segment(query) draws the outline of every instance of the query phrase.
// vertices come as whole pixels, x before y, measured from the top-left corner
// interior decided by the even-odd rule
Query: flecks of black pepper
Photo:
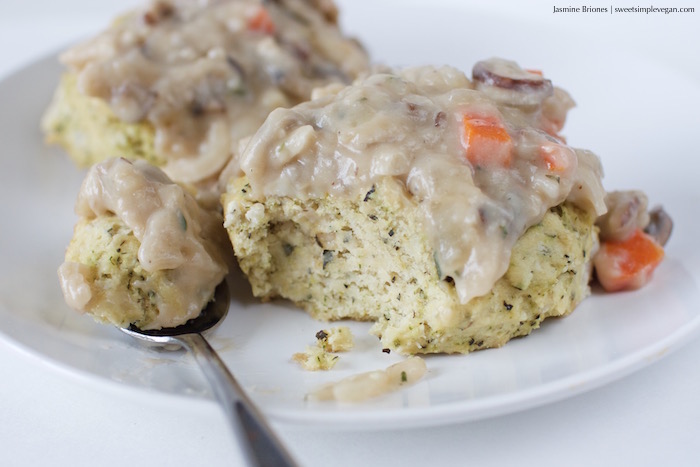
[[[323,340],[327,338],[328,336],[328,334],[323,330],[321,330],[317,332],[315,336],[317,340]]]
[[[325,269],[326,265],[332,261],[333,257],[333,251],[331,250],[323,250],[323,269]]]
[[[510,311],[513,307],[513,305],[508,303],[505,301],[503,301],[503,304],[506,309],[506,310]]]
[[[388,232],[388,234],[391,238],[395,233],[393,229],[389,229],[391,230]]]
[[[372,185],[371,189],[367,192],[366,196],[365,196],[363,201],[366,202],[371,199],[372,194],[374,193],[376,189],[375,185]]]
[[[371,220],[375,221],[379,219],[378,218],[376,215],[372,214],[368,216]]]
[[[383,352],[387,354],[390,354],[391,350],[388,348],[383,348],[382,351]]]

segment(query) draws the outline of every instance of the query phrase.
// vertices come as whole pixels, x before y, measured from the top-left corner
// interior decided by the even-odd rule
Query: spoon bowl
[[[225,280],[216,287],[214,297],[208,303],[198,316],[189,320],[185,323],[175,327],[147,330],[143,330],[132,324],[125,328],[119,328],[125,333],[133,337],[149,342],[159,344],[176,344],[179,348],[183,344],[178,340],[178,336],[193,334],[200,334],[217,326],[226,316],[230,307],[230,292]]]
[[[183,347],[192,352],[210,385],[217,400],[223,408],[236,436],[240,440],[249,464],[264,467],[276,467],[295,466],[296,464],[282,443],[277,437],[264,416],[248,396],[220,358],[201,333],[215,327],[227,314],[230,304],[230,292],[227,284],[224,280],[216,288],[214,297],[198,316],[177,327],[148,330],[142,330],[132,325],[127,328],[119,328],[125,333],[138,339],[170,349]]]

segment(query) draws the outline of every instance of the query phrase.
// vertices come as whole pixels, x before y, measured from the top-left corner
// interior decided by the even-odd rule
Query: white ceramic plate
[[[385,367],[401,357],[382,353],[378,341],[367,334],[368,324],[350,323],[356,338],[356,349],[343,356],[332,372],[308,373],[290,362],[290,356],[312,342],[322,325],[286,303],[258,304],[239,277],[228,319],[210,336],[213,345],[262,408],[278,421],[344,428],[375,429],[435,425],[492,416],[551,402],[601,385],[651,363],[695,334],[700,325],[698,282],[700,278],[700,258],[694,236],[700,226],[696,216],[700,193],[698,183],[697,138],[692,132],[700,102],[700,86],[683,63],[671,67],[655,54],[626,54],[622,64],[612,28],[589,32],[582,20],[543,21],[545,12],[530,21],[517,20],[503,11],[471,9],[456,2],[438,1],[429,9],[416,2],[405,3],[398,18],[395,1],[369,8],[347,2],[344,19],[349,29],[362,36],[378,60],[394,64],[451,63],[468,71],[475,60],[494,54],[514,58],[526,66],[540,68],[574,95],[582,105],[572,113],[566,130],[570,143],[593,149],[601,155],[607,174],[607,188],[642,188],[673,215],[677,225],[664,261],[652,283],[641,291],[611,295],[593,294],[570,318],[548,321],[528,338],[514,340],[501,349],[483,351],[465,356],[427,356],[428,376],[417,385],[359,406],[305,402],[304,395],[323,383],[363,371]],[[212,397],[193,360],[182,353],[147,350],[113,328],[98,324],[66,308],[55,276],[76,219],[71,208],[83,174],[75,169],[60,150],[45,148],[37,125],[61,71],[52,57],[37,62],[0,82],[0,125],[3,135],[0,156],[0,250],[0,336],[63,370],[127,391],[147,390],[176,395],[173,410],[193,399]],[[377,26],[391,24],[390,35]]]

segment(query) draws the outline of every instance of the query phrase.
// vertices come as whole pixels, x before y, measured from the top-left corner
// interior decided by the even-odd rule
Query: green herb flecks
[[[177,215],[180,227],[182,231],[187,231],[187,227],[188,227],[187,221],[183,213],[178,208],[177,213]]]

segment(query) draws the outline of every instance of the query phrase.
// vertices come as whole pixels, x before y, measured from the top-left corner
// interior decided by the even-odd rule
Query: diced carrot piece
[[[567,152],[567,148],[559,144],[552,142],[547,142],[540,147],[540,154],[548,171],[558,173],[565,173],[571,166],[572,162],[570,152]]]
[[[621,242],[603,242],[599,251],[593,260],[598,280],[605,290],[611,292],[623,290],[633,290],[642,287],[650,280],[654,270],[662,260],[664,256],[664,249],[655,240],[638,228],[631,237]]]
[[[482,167],[509,167],[512,159],[513,143],[501,120],[493,116],[482,116],[466,115],[463,119],[464,134],[462,143],[466,149],[466,157],[472,165]]]
[[[250,30],[262,32],[266,34],[274,34],[275,30],[275,25],[267,9],[262,7],[257,10],[255,14],[248,19],[248,29]]]
[[[529,73],[534,74],[541,76],[543,76],[543,72],[541,70],[535,69],[525,69],[525,71]]]

